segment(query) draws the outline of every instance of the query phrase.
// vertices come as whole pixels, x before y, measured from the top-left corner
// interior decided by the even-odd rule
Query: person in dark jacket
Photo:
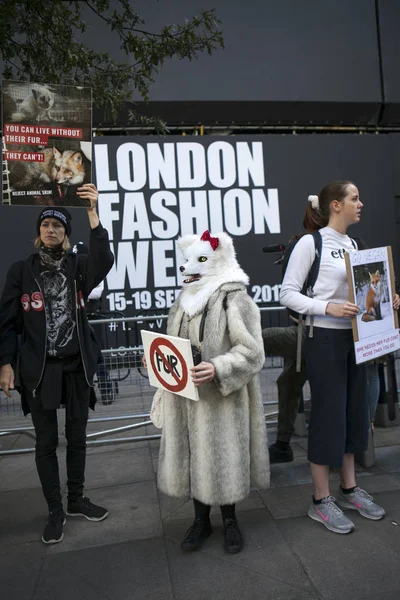
[[[35,459],[42,488],[49,510],[49,518],[42,537],[44,543],[55,543],[62,540],[65,515],[62,502],[56,449],[58,444],[57,409],[62,405],[66,408],[67,469],[68,504],[66,514],[70,516],[82,516],[92,521],[100,521],[107,517],[108,510],[90,502],[83,494],[86,453],[86,429],[89,405],[93,410],[96,400],[92,382],[100,355],[100,349],[86,315],[85,300],[89,294],[106,276],[113,264],[114,258],[109,248],[108,233],[101,225],[96,210],[98,192],[94,184],[86,184],[77,190],[80,198],[90,200],[90,206],[87,210],[91,230],[89,256],[70,254],[71,215],[66,209],[59,207],[47,207],[38,216],[35,246],[39,250],[25,260],[14,263],[9,269],[0,303],[0,384],[6,395],[11,396],[10,390],[19,387],[24,414],[31,413],[36,435]]]

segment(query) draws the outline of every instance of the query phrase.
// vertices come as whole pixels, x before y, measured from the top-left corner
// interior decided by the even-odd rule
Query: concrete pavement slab
[[[207,598],[214,600],[231,600],[239,598],[257,600],[310,600],[320,598],[311,588],[304,588],[300,583],[293,585],[288,584],[278,578],[244,567],[238,562],[234,565],[226,557],[221,550],[219,556],[212,555],[205,551],[188,554],[184,554],[181,550],[178,542],[169,540],[166,544],[172,587],[175,600],[203,600]]]
[[[355,462],[355,470],[356,476],[357,478],[364,477],[368,477],[374,475],[382,474],[383,472],[376,463],[372,466],[368,468],[366,468],[361,465],[357,462]],[[339,473],[338,469],[336,473]]]
[[[393,473],[400,472],[400,445],[395,446],[389,446],[377,448],[375,450],[376,466],[382,471],[388,473]]]
[[[41,487],[39,478],[37,473],[34,454],[13,455],[3,456],[0,462],[0,491],[18,490]],[[59,466],[60,480],[62,486],[66,481],[66,455],[64,449],[57,452]]]
[[[344,598],[352,598],[352,600],[374,600],[380,595],[393,599],[400,596],[399,553],[394,551],[387,543],[388,536],[398,536],[398,529],[391,525],[387,519],[377,522],[367,520],[354,511],[348,511],[348,515],[356,524],[356,531],[348,535],[339,535],[330,532],[320,524],[313,522],[307,517],[278,520],[277,526],[294,553],[302,563],[304,570],[312,581],[324,600],[338,600]]]
[[[150,440],[149,443],[149,445],[152,457],[158,459],[159,455],[159,450],[160,444],[159,440]]]
[[[213,534],[199,553],[186,555],[181,552],[180,542],[193,517],[192,501],[168,498],[157,492],[154,479],[158,458],[159,441],[89,447],[86,492],[93,501],[108,507],[111,515],[102,523],[92,523],[82,519],[67,519],[64,542],[47,548],[40,541],[47,513],[32,455],[8,456],[0,459],[0,597],[6,591],[6,600],[49,600],[75,597],[81,600],[160,600],[209,598],[213,600],[244,598],[270,600],[343,600],[398,600],[400,596],[400,495],[400,445],[385,447],[385,443],[400,443],[400,429],[383,429],[376,449],[377,465],[369,470],[357,467],[358,482],[387,510],[388,516],[380,522],[368,521],[352,510],[347,513],[356,525],[356,532],[350,536],[337,536],[306,517],[312,491],[303,438],[293,439],[296,457],[293,463],[272,466],[272,489],[251,493],[250,498],[237,506],[239,521],[247,543],[242,553],[232,556],[225,554],[222,546],[221,521],[218,506],[212,509]],[[62,436],[59,457],[62,482],[65,489],[65,440]],[[331,475],[332,494],[336,495],[339,478],[335,470]],[[164,541],[167,547],[168,563],[163,552]],[[27,441],[18,439],[17,445]]]
[[[383,473],[381,474],[375,474],[367,479],[359,479],[358,483],[360,487],[365,488],[367,492],[374,495],[382,492],[386,492],[400,489],[400,475]],[[357,477],[360,477],[360,474],[357,474]]]
[[[86,469],[86,489],[119,485],[141,481],[148,481],[154,478],[153,466],[148,448],[133,448],[127,452],[123,449],[113,447],[112,451],[106,453],[89,451],[87,456]],[[0,491],[41,487],[33,454],[25,455],[7,456],[0,460],[1,475],[0,480]],[[64,448],[57,451],[61,484],[65,485],[67,479],[66,472],[66,452]]]
[[[107,487],[95,490],[90,495],[90,499],[95,503],[108,508],[110,515],[102,522],[91,522],[81,517],[67,517],[67,522],[64,529],[65,535],[63,542],[50,547],[48,553],[52,554],[92,547],[109,545],[111,543],[115,543],[162,536],[161,520],[155,483],[152,481],[135,483],[130,485]]]
[[[308,438],[306,437],[302,437],[304,438],[298,438],[296,441],[296,443],[300,446],[307,452],[308,448]]]
[[[161,516],[163,520],[189,519],[193,517],[193,504],[190,498],[178,498],[170,497],[158,490],[158,494]]]
[[[384,428],[380,427],[375,427],[374,436],[374,444],[375,448],[385,446],[389,446],[398,445],[400,442],[400,428],[397,426],[393,427]]]
[[[14,434],[12,435],[0,436],[0,451],[6,451],[17,448],[25,448],[32,447],[34,442],[30,437],[24,435],[18,434]],[[3,427],[0,420],[0,428],[4,428]]]
[[[33,543],[9,544],[5,546],[0,546],[0,588],[1,597],[5,600],[31,600],[33,594],[43,565],[46,550],[44,545],[40,542]]]
[[[17,436],[9,436],[15,440],[10,448],[10,449],[14,450],[23,449],[29,449],[34,450],[35,445],[36,437],[31,437],[35,435],[33,431],[28,431],[29,435],[25,434],[20,434]],[[7,439],[8,436],[2,439],[4,440]],[[34,456],[33,452],[29,453]]]
[[[293,449],[293,454],[295,458],[303,457],[307,455],[307,450],[297,442],[292,442],[291,445],[292,451]]]
[[[239,588],[230,598],[260,597],[263,589],[264,598],[289,598],[318,597],[310,581],[304,573],[301,565],[279,532],[270,514],[264,509],[255,509],[238,514],[239,523],[245,540],[245,548],[241,553],[234,555],[226,554],[223,548],[222,523],[218,515],[213,515],[211,519],[214,531],[205,543],[201,552],[192,553],[188,557],[182,552],[179,545],[191,521],[171,521],[164,523],[165,536],[172,542],[167,546],[172,582],[179,581],[179,586],[182,586],[182,597],[177,593],[177,598],[183,597],[184,589],[189,593],[188,583],[178,573],[179,569],[186,569],[186,578],[189,582],[194,575],[193,569],[200,568],[196,579],[202,578],[201,572],[205,575],[211,561],[213,565],[209,590],[213,588],[214,576],[216,584],[219,578],[221,583],[222,598],[229,597],[231,581],[224,582],[224,572],[230,572],[232,576],[240,571],[245,586],[243,592],[240,596],[241,584],[234,579]],[[221,566],[222,572],[218,575],[217,565]],[[194,594],[192,598],[200,598],[200,595]],[[247,596],[244,591],[248,587]]]
[[[87,454],[107,454],[112,452],[129,451],[136,450],[140,448],[148,448],[148,441],[143,441],[139,442],[125,442],[109,444],[87,444]],[[97,438],[97,441],[108,439],[108,438]],[[118,436],[110,435],[109,438],[116,438]],[[124,437],[128,437],[127,432]],[[100,429],[95,428],[98,432]]]
[[[311,483],[311,473],[307,459],[304,455],[304,457],[295,458],[293,462],[289,463],[273,464],[271,466],[271,487],[279,487],[286,486],[307,484]]]
[[[21,490],[5,491],[0,493],[0,547],[26,542],[36,542],[40,539],[47,520],[48,512],[47,505],[44,499],[40,488]]]
[[[393,490],[389,491],[379,492],[374,495],[374,500],[378,503],[383,506],[388,514],[392,511],[400,510],[400,490]]]
[[[159,460],[158,457],[154,457],[152,454],[153,471],[155,476],[157,475],[158,467]]]
[[[272,488],[260,491],[260,495],[269,511],[274,519],[289,518],[300,516],[304,516],[307,512],[313,493],[311,484],[301,485],[280,488]]]
[[[87,457],[86,471],[85,476],[86,481],[85,486],[86,490],[128,484],[143,481],[153,481],[154,477],[153,466],[149,450],[148,448],[139,448],[127,452],[123,451],[106,453],[108,454],[98,453],[92,454]]]
[[[71,600],[71,597],[81,600],[173,600],[163,539],[148,539],[81,550],[54,555],[47,558],[32,600],[41,600],[57,598],[57,600]]]

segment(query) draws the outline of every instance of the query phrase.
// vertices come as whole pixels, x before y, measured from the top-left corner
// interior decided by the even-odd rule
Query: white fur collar
[[[247,286],[249,282],[249,278],[239,266],[228,274],[221,275],[218,277],[210,277],[204,286],[198,286],[195,288],[186,288],[180,293],[179,298],[180,304],[183,310],[190,318],[197,314],[201,313],[209,300],[216,290],[224,284],[229,283],[240,283]]]

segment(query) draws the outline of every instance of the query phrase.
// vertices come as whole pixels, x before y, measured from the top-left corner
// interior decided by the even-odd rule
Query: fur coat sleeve
[[[227,295],[226,308],[227,329],[231,346],[230,350],[210,360],[216,369],[215,385],[222,396],[228,396],[247,384],[262,368],[265,360],[259,309],[244,290],[231,293]]]

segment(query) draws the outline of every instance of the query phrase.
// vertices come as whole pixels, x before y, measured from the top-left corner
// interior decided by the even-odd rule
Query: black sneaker
[[[294,460],[293,451],[288,443],[287,448],[283,449],[276,446],[276,444],[272,444],[269,448],[269,456],[271,464],[278,463],[292,462]]]
[[[224,547],[226,551],[231,554],[239,553],[243,549],[244,543],[242,534],[240,530],[236,519],[228,518],[223,520]]]
[[[52,544],[56,543],[61,542],[64,536],[63,531],[63,526],[66,521],[64,510],[62,508],[49,512],[49,518],[43,533],[42,538],[43,543],[48,544]]]
[[[108,510],[102,507],[96,505],[90,502],[89,498],[83,496],[76,501],[72,503],[68,503],[67,511],[67,515],[74,517],[78,516],[82,516],[91,521],[101,521],[105,519],[109,514]]]
[[[206,539],[211,535],[212,531],[211,523],[209,519],[203,520],[196,518],[191,526],[186,533],[184,538],[181,544],[181,548],[186,551],[192,551],[200,549]]]

